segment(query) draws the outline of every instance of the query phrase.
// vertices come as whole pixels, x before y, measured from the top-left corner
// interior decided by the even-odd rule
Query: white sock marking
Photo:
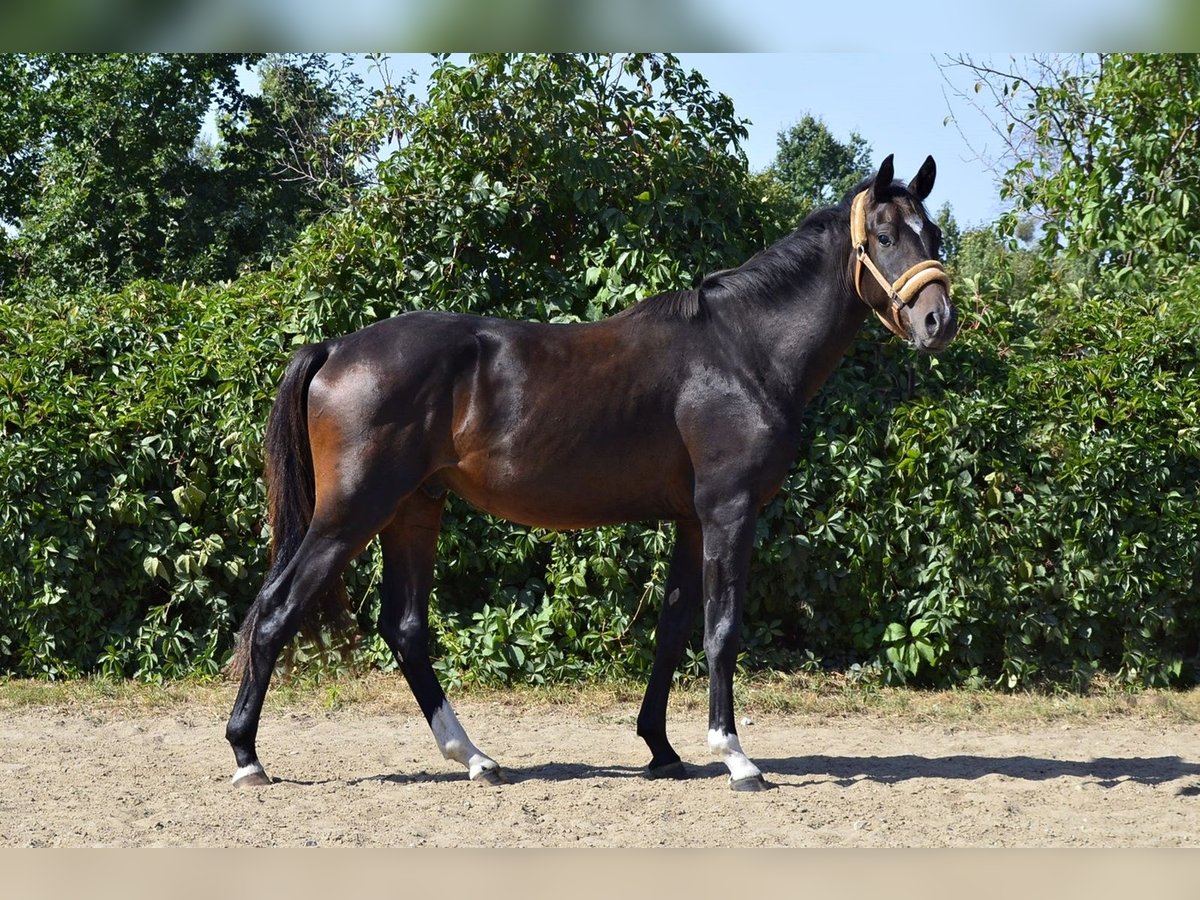
[[[485,770],[498,768],[497,764],[478,749],[471,741],[463,729],[448,700],[444,700],[433,716],[430,724],[440,750],[444,758],[455,760],[468,768],[470,778],[475,779]]]
[[[263,767],[258,761],[256,761],[248,765],[238,768],[233,775],[232,779],[232,783],[236,783],[242,778],[252,774],[261,773],[265,774]]]
[[[729,770],[731,780],[738,781],[748,778],[761,777],[761,772],[749,758],[743,752],[736,734],[731,735],[712,728],[708,733],[708,741],[711,752],[716,755],[721,757]]]

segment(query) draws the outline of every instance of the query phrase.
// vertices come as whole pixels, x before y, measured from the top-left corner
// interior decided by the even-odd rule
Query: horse
[[[248,788],[270,783],[254,747],[265,694],[279,654],[300,629],[347,622],[341,572],[377,535],[382,549],[381,603],[377,626],[407,681],[443,756],[464,766],[470,779],[496,785],[507,780],[498,763],[471,742],[444,693],[429,659],[428,608],[442,508],[450,491],[487,513],[537,528],[575,529],[636,521],[674,521],[676,533],[658,626],[655,656],[635,728],[652,755],[644,773],[649,778],[686,778],[690,774],[666,736],[668,693],[698,611],[703,610],[703,643],[709,671],[708,747],[725,763],[733,790],[755,791],[770,786],[738,742],[732,690],[757,513],[779,490],[801,444],[803,410],[845,353],[869,313],[920,351],[942,351],[958,332],[948,277],[938,260],[942,235],[922,204],[933,188],[937,168],[931,155],[908,184],[895,180],[892,155],[837,204],[812,213],[791,233],[740,265],[705,276],[697,288],[651,296],[608,318],[586,323],[548,324],[434,311],[412,311],[295,351],[278,387],[264,439],[272,558],[268,574],[240,629],[231,668],[242,676],[225,734],[237,761],[232,784]]]

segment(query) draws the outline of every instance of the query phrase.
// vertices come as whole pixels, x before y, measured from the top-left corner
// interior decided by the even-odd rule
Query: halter
[[[870,258],[867,251],[866,206],[869,188],[856,195],[851,206],[850,227],[852,243],[856,254],[856,261],[854,283],[858,295],[890,331],[905,340],[909,337],[901,325],[900,310],[913,302],[924,287],[933,282],[941,282],[949,293],[950,287],[949,278],[940,262],[933,259],[928,259],[915,264],[893,282],[889,282]],[[862,292],[861,283],[862,270],[865,265],[886,293],[890,302],[887,317],[868,302]]]

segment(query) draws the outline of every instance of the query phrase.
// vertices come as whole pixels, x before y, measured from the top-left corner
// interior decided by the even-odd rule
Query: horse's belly
[[[627,467],[621,472],[608,467],[590,471],[559,471],[552,478],[544,472],[515,471],[510,467],[472,464],[470,460],[438,473],[437,480],[476,507],[493,515],[529,526],[564,530],[630,522],[679,518],[687,515],[690,507],[690,488],[673,472],[648,466]]]

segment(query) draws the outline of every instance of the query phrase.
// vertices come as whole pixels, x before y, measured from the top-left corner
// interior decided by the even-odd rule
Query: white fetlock
[[[253,775],[261,775],[265,778],[265,771],[260,763],[256,760],[255,762],[239,768],[235,772],[232,777],[231,783],[235,785],[242,780]]]
[[[454,760],[467,767],[471,780],[476,780],[499,768],[497,763],[481,751],[472,743],[459,722],[448,700],[444,700],[433,716],[430,724],[440,750],[444,758]]]
[[[478,780],[487,773],[491,773],[498,772],[499,768],[498,764],[493,760],[480,754],[470,760],[469,767],[469,776],[471,780]]]
[[[757,767],[743,752],[736,734],[728,734],[715,729],[708,732],[708,741],[711,752],[722,758],[730,773],[730,783],[747,779],[761,779],[762,775]]]

